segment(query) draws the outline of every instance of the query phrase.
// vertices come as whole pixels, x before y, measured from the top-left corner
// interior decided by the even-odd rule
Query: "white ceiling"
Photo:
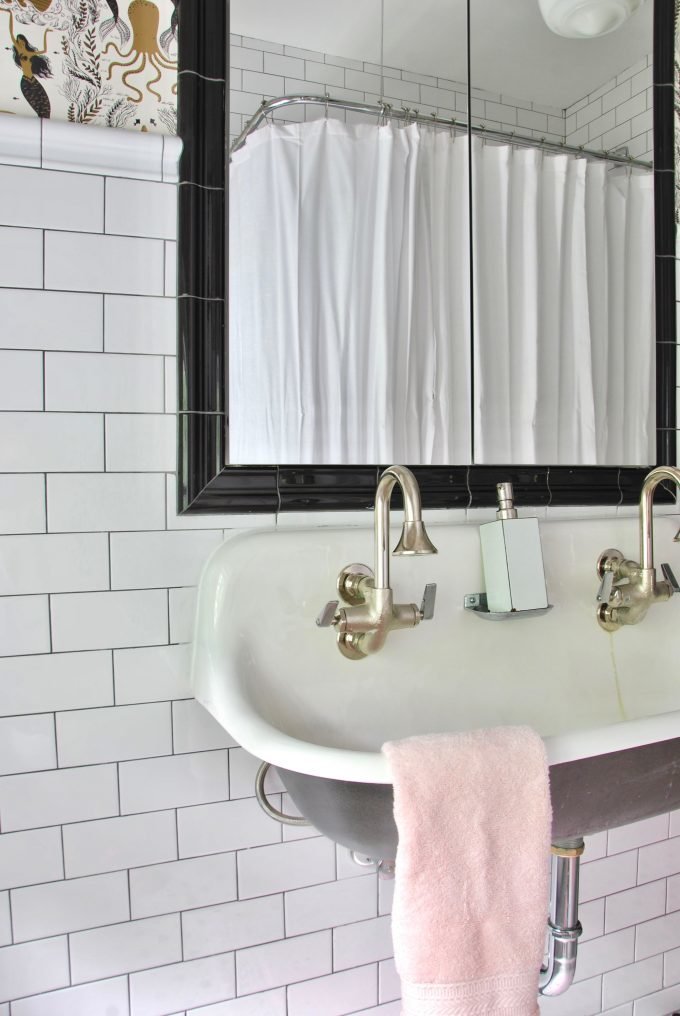
[[[652,0],[647,1],[621,30],[596,40],[580,41],[559,38],[544,25],[536,0],[471,0],[471,66],[474,87],[564,109],[652,51]],[[374,63],[380,62],[380,0],[231,0],[231,31],[239,34]],[[466,0],[385,0],[385,65],[460,81],[467,79],[466,32]]]

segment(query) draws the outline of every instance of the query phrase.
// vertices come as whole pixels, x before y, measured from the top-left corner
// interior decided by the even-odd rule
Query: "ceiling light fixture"
[[[599,37],[615,31],[641,7],[645,0],[538,0],[542,16],[548,27],[556,34],[569,38],[583,39]]]

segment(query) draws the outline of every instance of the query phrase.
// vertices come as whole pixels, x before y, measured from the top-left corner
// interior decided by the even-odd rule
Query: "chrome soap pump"
[[[506,614],[530,610],[546,610],[548,606],[545,578],[538,521],[535,517],[519,518],[514,503],[512,483],[498,483],[497,490],[499,508],[496,514],[496,521],[482,525],[480,529],[482,560],[486,590],[486,606],[489,613]]]

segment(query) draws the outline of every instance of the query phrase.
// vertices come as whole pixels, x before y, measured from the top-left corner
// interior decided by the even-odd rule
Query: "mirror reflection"
[[[231,463],[365,463],[456,464],[472,462],[646,464],[653,459],[653,179],[651,171],[651,0],[613,34],[583,41],[559,37],[546,27],[536,0],[475,0],[471,30],[472,151],[467,138],[467,26],[464,0],[433,0],[416,8],[403,0],[314,4],[306,0],[232,2],[231,89],[229,415]],[[606,160],[579,149],[610,152]]]

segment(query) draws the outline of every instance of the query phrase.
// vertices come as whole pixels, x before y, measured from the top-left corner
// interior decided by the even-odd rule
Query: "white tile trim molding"
[[[172,136],[35,119],[0,113],[0,163],[27,167],[173,183],[178,182],[178,165],[183,143],[179,138]]]

